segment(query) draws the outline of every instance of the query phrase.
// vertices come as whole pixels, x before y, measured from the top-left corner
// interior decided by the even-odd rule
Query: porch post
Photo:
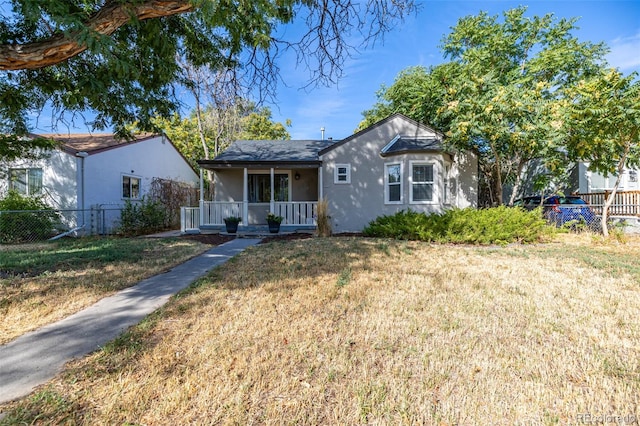
[[[274,170],[272,167],[270,170],[270,212],[276,213],[275,212],[274,191],[275,186],[274,183]]]
[[[203,170],[204,169],[200,168],[199,173],[200,196],[199,203],[199,225],[201,228],[204,223],[204,187]]]
[[[242,218],[242,222],[246,227],[248,224],[248,170],[245,166],[243,174],[243,205]]]

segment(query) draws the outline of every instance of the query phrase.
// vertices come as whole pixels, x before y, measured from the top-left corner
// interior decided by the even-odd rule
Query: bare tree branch
[[[302,64],[312,72],[307,86],[329,85],[336,83],[343,75],[345,62],[357,52],[359,47],[367,47],[381,39],[383,35],[409,15],[417,10],[418,6],[411,0],[396,1],[372,0],[365,2],[349,0],[340,1],[330,0],[315,0],[299,7],[306,10],[296,12],[301,16],[306,15],[307,30],[297,42],[288,42],[276,39],[272,45],[281,45],[295,53],[298,65]],[[357,45],[353,44],[357,39]]]

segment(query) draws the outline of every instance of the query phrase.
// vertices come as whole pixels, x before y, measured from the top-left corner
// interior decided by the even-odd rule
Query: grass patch
[[[591,234],[577,235],[559,234],[555,243],[533,246],[527,248],[517,247],[512,247],[507,252],[517,256],[527,257],[533,254],[545,258],[554,258],[577,262],[581,265],[597,269],[616,278],[620,278],[628,275],[633,277],[636,282],[640,282],[640,263],[636,262],[640,255],[640,238],[626,237],[627,242],[621,243],[613,239],[605,241]]]
[[[74,240],[62,240],[53,242],[16,246],[0,246],[1,265],[0,272],[0,344],[5,343],[27,332],[70,315],[121,289],[131,286],[143,279],[166,270],[206,250],[209,246],[189,240],[182,239],[116,238],[85,238]]]
[[[339,275],[336,284],[339,287],[343,287],[347,285],[351,280],[351,269],[349,268],[345,268]]]
[[[601,250],[617,257],[617,247],[594,247],[591,242],[567,240],[541,246],[483,248],[357,238],[320,238],[253,246],[175,298],[152,317],[98,353],[73,363],[46,388],[56,392],[42,399],[28,398],[0,407],[14,423],[185,424],[574,424],[579,413],[633,415],[640,389],[640,296],[639,281],[630,268],[619,268],[614,275],[606,264],[552,254]],[[336,285],[342,278],[348,285]]]

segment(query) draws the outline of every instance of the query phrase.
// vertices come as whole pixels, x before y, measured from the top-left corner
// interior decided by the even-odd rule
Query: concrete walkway
[[[28,394],[37,386],[53,378],[62,368],[64,364],[74,358],[83,356],[94,351],[119,335],[129,327],[138,323],[146,316],[167,302],[172,295],[186,287],[212,269],[249,247],[258,243],[260,239],[237,238],[214,248],[174,268],[168,272],[154,276],[97,303],[61,321],[46,326],[22,336],[0,348],[0,404]]]

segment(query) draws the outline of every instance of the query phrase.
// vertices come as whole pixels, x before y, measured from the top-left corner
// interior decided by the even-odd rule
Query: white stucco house
[[[152,179],[159,178],[182,182],[197,187],[198,175],[165,135],[142,134],[130,141],[115,139],[113,134],[69,134],[65,135],[38,135],[60,141],[59,148],[46,153],[38,160],[22,160],[0,163],[0,197],[4,196],[10,188],[24,195],[38,195],[52,208],[67,211],[64,215],[68,228],[79,228],[79,234],[100,232],[95,226],[109,226],[103,219],[109,214],[109,222],[119,219],[119,210],[127,200],[140,200],[148,192]],[[98,213],[104,217],[97,218]],[[117,213],[106,213],[111,210]]]
[[[477,207],[478,168],[477,157],[471,152],[450,152],[443,147],[443,135],[430,127],[400,114],[395,114],[342,140],[237,141],[213,160],[202,160],[198,162],[201,167],[213,171],[215,186],[214,201],[201,200],[198,209],[183,209],[182,231],[189,232],[204,229],[221,229],[224,217],[237,216],[242,217],[241,228],[264,225],[268,211],[283,217],[282,230],[315,229],[318,200],[327,198],[333,232],[359,232],[371,221],[381,215],[388,215],[404,209],[428,212],[441,212],[448,208]]]

